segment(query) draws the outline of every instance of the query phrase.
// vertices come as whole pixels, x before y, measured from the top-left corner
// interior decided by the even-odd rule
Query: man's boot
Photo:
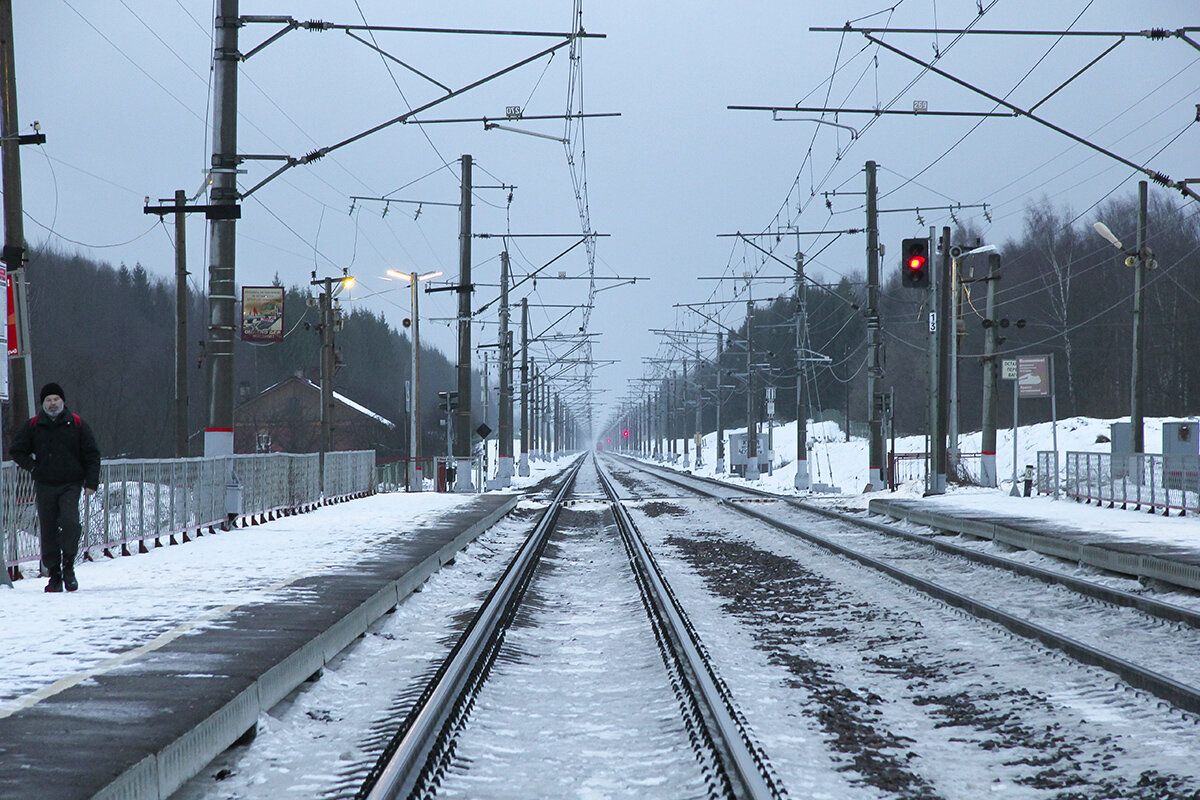
[[[62,575],[62,583],[67,592],[75,592],[78,588],[78,584],[74,570],[73,563],[65,563]]]
[[[44,590],[46,592],[58,593],[63,591],[64,585],[61,568],[49,568],[50,579]]]

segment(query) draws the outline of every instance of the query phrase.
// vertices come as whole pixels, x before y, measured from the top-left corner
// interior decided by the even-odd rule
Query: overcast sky
[[[476,233],[578,233],[581,228],[577,186],[597,232],[595,275],[647,279],[598,292],[590,321],[596,359],[619,361],[595,371],[602,407],[625,396],[629,382],[655,369],[642,360],[672,354],[648,328],[700,328],[702,321],[673,305],[734,298],[734,283],[696,280],[751,271],[780,276],[784,269],[724,233],[863,228],[864,161],[879,162],[880,209],[923,207],[925,212],[883,214],[879,240],[886,246],[953,221],[939,206],[963,204],[955,214],[997,244],[1018,233],[1026,202],[1043,198],[1092,222],[1088,209],[1108,197],[1133,194],[1139,174],[1026,119],[841,115],[837,121],[856,130],[802,121],[773,121],[769,113],[727,110],[729,105],[884,107],[910,110],[919,99],[932,110],[993,111],[994,104],[852,34],[809,32],[811,26],[871,26],[1106,31],[1197,25],[1195,0],[983,1],[984,16],[975,0],[902,0],[890,9],[883,2],[583,2],[583,26],[607,38],[586,40],[580,48],[583,92],[574,94],[574,110],[622,115],[587,120],[571,148],[549,139],[467,124],[395,125],[285,173],[246,199],[237,229],[237,284],[299,284],[347,269],[359,280],[345,304],[384,314],[395,328],[409,312],[407,288],[384,277],[387,270],[458,270],[458,223],[457,204],[460,155],[475,157],[475,185],[518,187],[477,189],[473,214]],[[21,148],[27,240],[172,277],[172,230],[141,211],[143,203],[201,189],[209,156],[212,3],[180,0],[43,0],[15,3],[18,98],[22,130],[38,120],[47,145]],[[435,98],[443,90],[340,31],[289,33],[242,64],[239,80],[239,153],[296,156],[334,145]],[[1174,179],[1200,177],[1196,102],[1200,104],[1200,51],[1176,37],[1157,42],[1135,36],[1037,109],[1040,116]],[[1029,109],[1117,39],[889,34],[885,40],[951,73]],[[326,3],[242,0],[242,15],[280,15],[348,24],[551,31],[573,28],[570,2],[408,4],[371,0]],[[456,89],[548,47],[548,38],[378,33],[377,47],[444,86]],[[423,119],[503,117],[507,106],[521,106],[526,116],[563,114],[568,105],[570,62],[566,48],[424,113]],[[798,242],[814,275],[831,281],[865,272],[865,237],[802,235]],[[529,297],[534,334],[587,298],[587,281],[542,279],[513,295]],[[454,354],[453,294],[422,297],[423,340]],[[496,295],[501,244],[495,238],[472,243],[477,309]],[[551,260],[573,239],[520,238],[511,250],[517,278]],[[205,290],[209,239],[198,214],[190,220],[187,251],[194,287]],[[542,275],[587,276],[588,256],[580,246]],[[281,29],[275,24],[249,24],[240,32],[243,53]],[[247,161],[239,185],[248,190],[279,162]],[[561,138],[564,123],[526,121],[509,126]],[[797,248],[794,236],[759,240],[789,261]],[[475,342],[495,340],[494,305],[476,329]],[[787,289],[784,283],[759,283],[753,296],[767,298]],[[354,195],[425,201],[432,205],[356,201]],[[583,320],[577,310],[554,329],[576,332]],[[745,309],[712,312],[736,326]]]

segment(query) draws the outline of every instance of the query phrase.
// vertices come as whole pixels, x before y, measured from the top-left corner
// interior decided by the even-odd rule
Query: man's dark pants
[[[36,497],[40,526],[42,563],[52,576],[61,577],[64,565],[68,573],[72,572],[81,537],[81,527],[79,517],[79,502],[83,486],[79,483],[53,484],[36,483]]]

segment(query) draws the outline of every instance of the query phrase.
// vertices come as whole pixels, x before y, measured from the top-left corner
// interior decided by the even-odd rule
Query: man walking
[[[81,492],[91,495],[98,487],[101,455],[89,426],[66,408],[64,391],[58,384],[51,382],[42,387],[39,397],[41,409],[38,415],[17,427],[9,453],[17,465],[30,472],[35,483],[37,508],[40,526],[42,564],[51,577],[45,592],[75,591],[79,586],[73,569],[81,537],[79,506]]]

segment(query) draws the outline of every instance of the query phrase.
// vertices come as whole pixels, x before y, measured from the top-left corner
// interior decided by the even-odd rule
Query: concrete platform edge
[[[1147,555],[1141,555],[1093,545],[1070,542],[1051,536],[1013,529],[999,524],[956,517],[952,515],[915,508],[886,499],[871,499],[867,507],[870,513],[893,518],[946,531],[987,539],[1111,571],[1138,577],[1163,581],[1175,585],[1200,590],[1200,567]]]
[[[521,496],[515,494],[510,500],[466,529],[451,541],[400,578],[391,582],[349,614],[266,672],[251,686],[194,728],[155,754],[147,757],[120,775],[94,796],[92,800],[165,800],[221,753],[256,725],[258,718],[310,677],[366,630],[375,621],[419,586],[466,545],[504,517],[515,507]]]

